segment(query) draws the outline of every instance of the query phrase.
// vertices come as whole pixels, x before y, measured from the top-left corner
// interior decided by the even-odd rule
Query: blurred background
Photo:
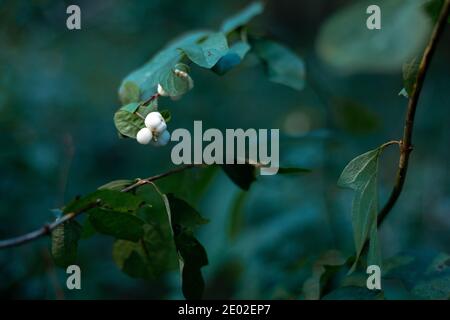
[[[326,23],[333,14],[359,1],[343,0],[267,1],[264,14],[255,19],[252,30],[263,32],[284,43],[304,59],[307,72],[307,84],[301,92],[269,82],[250,56],[245,64],[222,77],[198,68],[191,71],[196,88],[179,101],[161,100],[160,104],[172,112],[171,129],[182,127],[193,129],[193,120],[203,120],[203,128],[280,128],[282,134],[280,150],[282,165],[311,168],[312,172],[306,175],[261,177],[245,195],[221,172],[216,171],[194,204],[211,222],[199,230],[199,236],[208,253],[210,264],[203,269],[207,286],[205,298],[286,299],[302,298],[302,285],[310,275],[313,262],[324,252],[335,248],[348,257],[354,253],[350,213],[352,192],[338,188],[335,183],[346,163],[356,156],[391,140],[401,138],[407,100],[397,93],[403,88],[401,65],[389,63],[396,59],[395,42],[384,48],[385,55],[344,58],[341,52],[324,49],[327,35]],[[156,149],[142,146],[129,139],[119,139],[113,121],[113,114],[119,106],[117,91],[121,81],[128,73],[145,63],[155,52],[180,33],[199,28],[218,28],[223,20],[249,3],[241,0],[213,1],[126,1],[122,0],[76,1],[82,11],[82,31],[69,31],[66,27],[66,7],[75,2],[42,0],[0,0],[0,240],[27,232],[55,219],[51,209],[60,207],[77,195],[86,193],[111,180],[124,178],[147,177],[171,168],[170,147]],[[448,27],[433,60],[418,109],[413,152],[404,193],[380,230],[383,256],[388,258],[406,251],[448,252],[450,247],[450,128],[449,124],[450,32]],[[170,274],[153,282],[130,278],[117,268],[111,257],[111,238],[99,235],[80,242],[78,258],[82,271],[82,290],[68,291],[65,287],[66,271],[55,268],[50,255],[48,237],[27,245],[0,251],[0,297],[18,299],[113,299],[182,298],[177,274]],[[396,148],[390,147],[380,161],[380,204],[384,203],[393,185],[398,156]],[[401,32],[400,47],[405,48],[401,41],[414,42],[420,54],[431,26],[418,23]],[[349,22],[341,33],[359,34]],[[178,182],[187,188],[195,188],[187,178]],[[398,11],[393,18],[403,19]]]

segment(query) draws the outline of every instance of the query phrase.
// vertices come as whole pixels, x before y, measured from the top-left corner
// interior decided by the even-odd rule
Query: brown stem
[[[49,235],[54,229],[64,223],[73,219],[84,212],[89,210],[100,205],[100,201],[96,201],[79,210],[65,214],[60,218],[49,224],[47,224],[40,228],[36,230],[20,236],[0,241],[0,249],[18,246],[34,240],[41,237],[45,235]],[[153,176],[145,179],[140,179],[135,183],[121,190],[121,192],[128,192],[137,188],[143,185],[150,183],[157,180],[180,172],[198,165],[191,164],[179,167],[168,171],[164,173]]]
[[[399,164],[395,183],[389,199],[378,215],[378,223],[380,226],[388,214],[392,209],[397,201],[402,191],[405,181],[408,168],[409,158],[411,152],[413,148],[412,142],[412,138],[415,116],[418,103],[428,69],[440,38],[446,26],[450,8],[450,0],[445,0],[439,17],[434,29],[430,40],[426,48],[419,67],[416,81],[408,105],[402,142],[400,148],[400,153]]]

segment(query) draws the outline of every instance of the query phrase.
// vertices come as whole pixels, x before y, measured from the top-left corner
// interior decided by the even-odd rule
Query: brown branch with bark
[[[100,205],[100,201],[98,200],[94,202],[79,210],[65,214],[60,218],[49,224],[46,224],[42,227],[38,229],[23,235],[16,237],[0,241],[0,249],[18,246],[29,242],[46,235],[50,235],[53,230],[64,223],[71,220],[75,218],[81,214],[91,209]],[[202,166],[200,165],[191,164],[189,165],[184,165],[160,174],[144,179],[140,179],[136,182],[129,186],[122,189],[121,192],[129,192],[139,187],[144,185],[153,183],[155,181],[197,166]]]
[[[440,14],[433,31],[429,42],[425,50],[421,61],[419,67],[416,80],[414,85],[412,94],[409,100],[405,121],[403,137],[400,146],[400,155],[395,184],[386,204],[381,210],[378,216],[378,223],[380,226],[394,206],[402,192],[408,169],[410,154],[413,148],[412,139],[416,111],[426,76],[428,70],[437,47],[438,42],[442,35],[446,25],[450,9],[450,0],[445,0],[441,10]]]

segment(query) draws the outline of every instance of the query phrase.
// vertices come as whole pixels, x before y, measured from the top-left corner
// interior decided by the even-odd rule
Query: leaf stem
[[[389,141],[380,146],[380,149],[384,149],[389,146],[392,145],[397,144],[401,149],[402,142],[397,140],[391,140],[393,141]]]
[[[400,153],[399,162],[396,179],[393,189],[387,202],[378,215],[378,223],[380,226],[394,206],[402,192],[406,177],[410,154],[413,148],[412,139],[416,110],[423,87],[426,76],[438,43],[442,35],[446,25],[450,9],[450,0],[445,0],[438,19],[429,42],[424,52],[422,59],[420,63],[416,81],[414,85],[412,94],[409,101],[405,121],[403,137],[400,146]]]

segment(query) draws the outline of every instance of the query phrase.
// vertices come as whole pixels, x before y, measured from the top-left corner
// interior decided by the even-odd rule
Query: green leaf
[[[118,240],[114,243],[113,250],[113,258],[118,267],[125,273],[134,278],[154,279],[166,272],[176,269],[178,265],[177,255],[172,236],[170,232],[163,225],[156,223],[144,225],[144,238],[138,242],[134,242],[123,240]],[[164,212],[161,213],[165,216]]]
[[[78,242],[81,236],[81,226],[75,220],[70,220],[58,226],[53,230],[51,234],[52,240],[51,250],[54,261],[57,266],[62,267],[66,267],[76,263],[77,251],[78,246]]]
[[[206,252],[204,248],[191,232],[185,231],[175,236],[175,243],[183,262],[182,267],[182,292],[186,299],[192,300],[201,299],[202,297],[205,285],[202,275],[201,270],[202,267],[208,265],[208,260]]]
[[[229,178],[239,187],[244,190],[249,190],[251,185],[256,179],[256,169],[254,165],[246,163],[247,164],[222,164],[221,167]]]
[[[193,45],[208,36],[212,32],[206,31],[197,31],[189,33],[177,38],[151,58],[149,62],[126,77],[123,81],[119,90],[119,94],[122,101],[126,95],[126,89],[125,84],[130,82],[136,85],[139,89],[140,96],[142,100],[148,99],[157,92],[157,85],[160,84],[167,93],[173,97],[182,95],[191,89],[192,85],[191,80],[177,76],[174,71],[176,66],[184,56],[183,52],[178,49]]]
[[[228,33],[249,23],[251,19],[263,12],[264,8],[263,4],[260,2],[255,2],[243,9],[243,10],[224,21],[221,27],[221,29],[224,33]]]
[[[64,208],[64,213],[74,212],[75,211],[80,210],[86,207],[90,204],[100,201],[99,206],[103,208],[110,209],[115,210],[113,211],[129,212],[137,210],[141,205],[144,200],[132,194],[118,191],[114,190],[105,189],[101,189],[94,192],[71,202]]]
[[[128,213],[100,208],[94,208],[89,211],[89,221],[97,232],[115,237],[116,238],[137,242],[144,234],[143,227],[144,221],[132,214]]]
[[[238,41],[231,46],[226,54],[213,66],[212,71],[219,75],[223,75],[241,63],[250,49],[252,49],[248,43],[242,41]]]
[[[178,224],[191,229],[209,222],[209,220],[204,218],[189,204],[185,201],[176,197],[174,194],[167,194],[167,197],[170,207],[172,222],[172,224]]]
[[[161,200],[157,208],[158,212],[162,212],[161,208],[164,206],[168,217],[172,224],[171,229],[173,232],[176,250],[178,251],[181,261],[180,265],[181,269],[182,285],[182,289],[184,296],[188,299],[200,299],[204,290],[204,281],[201,272],[201,268],[209,263],[205,250],[198,240],[194,236],[192,230],[195,226],[208,222],[203,218],[186,202],[177,198],[172,194],[165,195],[160,193],[156,188],[147,188],[143,187],[137,191],[144,193],[149,202],[154,203],[151,199],[158,195]]]
[[[163,193],[172,193],[188,202],[192,204],[196,204],[200,201],[206,190],[210,185],[216,175],[219,171],[217,166],[210,166],[206,167],[195,167],[161,179],[156,182],[157,185]]]
[[[132,102],[134,103],[130,103],[122,107],[121,106],[121,110],[123,110],[127,111],[131,113],[135,113],[138,109],[140,104],[136,102]]]
[[[403,79],[404,87],[409,97],[410,96],[411,96],[413,92],[415,83],[416,83],[420,63],[419,59],[416,57],[409,62],[404,64],[403,67]]]
[[[145,127],[144,120],[137,115],[126,110],[120,109],[115,113],[114,118],[114,122],[117,129],[122,135],[132,138],[136,138],[136,136],[139,130]]]
[[[429,36],[431,24],[422,7],[422,1],[387,0],[376,1],[382,10],[382,30],[369,30],[366,26],[367,15],[365,9],[374,2],[368,0],[356,2],[332,15],[322,26],[316,44],[319,56],[326,62],[340,71],[348,73],[367,72],[384,72],[399,71],[403,63],[422,50]],[[414,32],[411,32],[411,23],[414,23]]]
[[[352,221],[354,233],[354,238],[356,250],[356,259],[352,271],[356,266],[366,240],[370,238],[370,243],[368,261],[369,265],[375,264],[380,265],[380,259],[377,246],[377,225],[378,203],[377,186],[378,162],[382,149],[377,148],[353,159],[344,169],[339,179],[338,184],[343,187],[347,187],[353,189],[355,193],[352,206]]]
[[[100,190],[107,189],[111,190],[120,191],[125,188],[133,184],[134,182],[134,180],[129,180],[121,179],[123,180],[118,180],[112,181],[103,185],[98,188]]]
[[[224,33],[219,32],[211,34],[204,40],[198,43],[192,43],[188,45],[182,46],[181,48],[191,61],[200,66],[209,69],[213,67],[228,51],[228,45],[226,37]]]
[[[294,53],[291,50],[280,44],[266,39],[257,39],[253,41],[254,51],[264,63],[270,81],[288,86],[296,90],[300,90],[303,89],[305,82],[305,67],[303,61]]]
[[[122,105],[123,104],[130,104],[134,102],[139,102],[140,98],[140,91],[138,86],[133,82],[125,82],[123,85],[123,89],[122,93],[120,97]],[[135,111],[131,111],[129,112],[133,112]]]
[[[82,228],[81,239],[87,239],[96,234],[96,231],[94,227],[91,223],[89,219],[89,217],[88,217],[84,220]]]
[[[182,290],[184,297],[188,300],[198,300],[202,298],[205,287],[205,282],[202,275],[200,268],[194,267],[188,264],[187,265],[183,265],[182,270]]]

